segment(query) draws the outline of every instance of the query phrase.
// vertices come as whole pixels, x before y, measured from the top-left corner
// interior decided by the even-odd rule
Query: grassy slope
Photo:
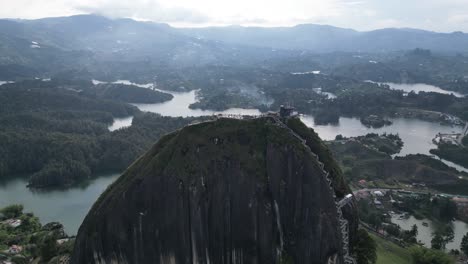
[[[375,235],[370,234],[372,238],[376,241],[377,245],[377,264],[412,264],[411,256],[408,250],[397,245],[389,241],[383,239]]]

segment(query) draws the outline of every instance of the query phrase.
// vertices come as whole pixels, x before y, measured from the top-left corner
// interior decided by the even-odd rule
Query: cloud
[[[468,23],[468,14],[455,14],[448,17],[448,22],[453,23],[459,24],[462,23]]]
[[[318,20],[339,15],[339,7],[338,3],[347,2],[352,6],[360,4],[356,1],[342,0],[292,0],[288,2],[281,0],[237,0],[233,1],[221,0],[138,0],[130,2],[127,0],[99,0],[95,1],[87,1],[75,8],[81,12],[94,13],[114,17],[130,17],[161,22],[167,22],[173,25],[187,25],[191,24],[214,25],[229,25],[233,24],[271,26],[288,25],[292,25],[299,21],[310,19]]]
[[[77,1],[69,0],[17,0],[13,1],[5,0],[0,0],[0,17],[5,18],[15,18],[32,19],[46,17],[60,16],[64,16],[76,14],[76,12],[69,7]]]
[[[468,0],[332,0],[184,0],[14,0],[1,0],[0,17],[17,18],[35,18],[90,13],[100,14],[111,17],[125,17],[169,23],[173,25],[197,26],[210,25],[225,25],[232,24],[270,26],[288,26],[300,23],[318,23],[363,30],[370,30],[385,27],[410,27],[441,31],[454,31],[461,30],[468,31]]]
[[[75,6],[74,8],[80,12],[98,14],[114,18],[121,17],[125,17],[162,22],[173,23],[171,22],[192,23],[202,23],[209,22],[210,18],[206,15],[195,10],[181,7],[166,7],[160,4],[156,1],[142,0],[134,0],[130,1],[124,0],[97,0],[92,2],[82,3],[82,2]]]
[[[353,1],[349,2],[343,2],[343,4],[351,6],[357,5],[361,5],[365,3],[364,1]]]

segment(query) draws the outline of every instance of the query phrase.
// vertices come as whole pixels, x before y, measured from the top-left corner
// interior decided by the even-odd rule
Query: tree
[[[33,215],[23,214],[25,215],[20,216],[20,220],[22,220],[22,223],[19,229],[25,232],[27,232],[31,233],[39,231],[40,227],[41,229],[41,224],[38,218]]]
[[[343,140],[344,139],[343,135],[339,134],[335,137],[335,140]]]
[[[416,224],[415,223],[412,227],[411,231],[410,231],[412,236],[415,237],[417,237],[418,233],[418,228]]]
[[[461,248],[460,248],[463,253],[468,256],[468,232],[467,235],[466,233],[462,239],[461,246]]]
[[[385,226],[385,231],[390,235],[395,237],[399,237],[401,233],[400,227],[399,226],[394,224],[390,224],[390,225]]]
[[[410,249],[410,250],[413,261],[413,264],[450,264],[454,263],[453,259],[448,255],[441,251],[437,250],[429,249],[422,247],[414,247]]]
[[[405,230],[404,232],[403,230],[402,236],[401,236],[404,241],[408,243],[414,244],[417,243],[417,239],[416,236],[414,236],[412,231],[410,230]]]
[[[405,242],[413,244],[417,243],[417,239],[418,229],[416,225],[413,225],[411,229],[412,230],[406,230],[402,232],[401,237]]]
[[[55,235],[50,235],[46,237],[43,243],[40,248],[41,257],[43,262],[47,262],[48,261],[52,258],[57,255],[58,251],[58,246],[56,241],[57,239]]]
[[[454,232],[453,228],[449,225],[446,225],[443,231],[443,234],[445,245],[453,241],[454,237]]]
[[[431,241],[431,247],[432,249],[441,250],[445,248],[444,241],[443,237],[438,233],[436,233],[433,237]]]
[[[369,215],[368,222],[370,225],[377,229],[379,229],[381,226],[383,221],[382,220],[382,215],[380,213],[376,212],[371,212]]]
[[[357,241],[354,247],[354,255],[356,259],[357,262],[361,264],[371,264],[376,263],[377,257],[376,249],[377,247],[376,243],[372,238],[367,232],[367,231],[363,229],[359,229],[357,235]]]
[[[19,217],[22,213],[23,209],[23,205],[17,204],[13,205],[11,205],[6,207],[1,210],[1,214],[2,212],[6,218],[14,218]]]
[[[435,233],[433,238],[431,241],[431,247],[434,249],[440,250],[444,250],[445,249],[447,244],[453,241],[454,237],[454,233],[453,229],[450,225],[446,225]]]

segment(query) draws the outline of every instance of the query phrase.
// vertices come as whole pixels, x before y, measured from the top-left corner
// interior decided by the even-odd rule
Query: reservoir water
[[[412,226],[416,225],[418,228],[417,240],[422,242],[426,247],[431,247],[432,233],[434,233],[437,229],[436,225],[432,221],[427,219],[419,220],[412,216],[408,218],[404,219],[400,219],[398,214],[392,214],[391,219],[392,223],[399,225],[403,230],[411,230]],[[460,245],[463,237],[468,231],[468,224],[458,220],[451,222],[451,225],[454,231],[454,240],[446,245],[447,250],[456,249],[460,250]],[[424,222],[427,223],[427,226],[423,225]]]
[[[196,96],[196,92],[194,89],[193,91],[180,93],[178,92],[170,92],[174,97],[171,101],[155,104],[133,104],[143,111],[158,113],[164,116],[169,116],[176,117],[181,116],[185,117],[192,116],[203,116],[217,114],[230,114],[253,115],[258,115],[262,113],[257,109],[250,109],[234,108],[228,109],[224,111],[218,111],[195,109],[190,109],[189,105],[194,103],[197,101]]]
[[[429,154],[429,150],[435,147],[432,140],[438,132],[445,133],[460,132],[463,127],[456,127],[442,125],[438,123],[429,122],[416,119],[408,119],[402,118],[390,119],[394,124],[380,128],[369,128],[361,124],[360,120],[356,118],[349,118],[341,117],[338,125],[314,125],[314,117],[305,115],[300,118],[307,126],[314,128],[323,140],[333,140],[336,136],[340,134],[346,137],[353,137],[370,133],[390,133],[397,134],[402,138],[404,145],[399,155],[416,154],[416,153]]]
[[[415,93],[424,92],[432,92],[444,94],[452,94],[457,97],[465,97],[465,95],[452,91],[445,90],[439,87],[431,85],[419,83],[415,84],[409,84],[389,83],[383,83],[389,85],[390,89],[397,90],[402,90],[405,92],[409,93],[413,90]]]
[[[54,221],[60,221],[64,226],[67,234],[72,235],[77,233],[78,229],[87,213],[99,196],[120,174],[111,174],[109,175],[101,175],[82,186],[62,190],[42,191],[38,190],[34,191],[26,187],[27,183],[27,179],[18,178],[8,181],[0,182],[0,208],[13,204],[23,204],[26,212],[32,212],[39,217],[43,224]]]
[[[19,203],[25,206],[26,211],[32,211],[45,223],[52,221],[58,221],[63,223],[68,234],[75,234],[89,209],[106,187],[119,177],[118,173],[111,175],[101,175],[84,186],[63,190],[58,190],[43,192],[33,191],[25,187],[28,179],[16,179],[0,183],[0,207],[15,203]],[[301,116],[302,121],[307,125],[314,128],[317,133],[325,140],[332,140],[339,134],[348,137],[362,135],[369,133],[398,133],[405,143],[401,155],[416,153],[429,154],[429,150],[434,147],[431,139],[439,132],[446,133],[462,131],[462,127],[452,127],[414,119],[393,119],[393,125],[378,129],[368,128],[362,125],[359,119],[353,118],[340,118],[340,123],[336,125],[316,126],[312,116]],[[173,100],[164,103],[154,104],[134,104],[143,111],[153,112],[168,116],[195,116],[210,115],[219,113],[230,114],[256,115],[261,113],[256,109],[241,109],[235,108],[220,112],[196,109],[191,109],[187,106],[197,101],[196,91],[182,93],[176,92],[168,92],[174,95]],[[131,125],[132,117],[118,119],[108,128],[112,131]],[[145,88],[153,88],[149,85],[144,85]]]
[[[392,125],[376,129],[367,127],[363,125],[358,118],[349,118],[341,117],[338,125],[315,125],[313,116],[304,115],[300,118],[306,125],[313,128],[320,136],[323,140],[333,140],[339,134],[348,137],[363,135],[370,133],[388,133],[399,134],[405,144],[400,154],[403,155],[420,153],[430,155],[429,150],[435,147],[432,140],[437,133],[458,133],[462,131],[462,127],[442,125],[438,123],[424,121],[416,119],[409,119],[401,118],[391,119]],[[223,111],[216,111],[196,109],[191,109],[187,106],[197,101],[196,95],[196,91],[184,92],[185,93],[162,91],[170,93],[174,96],[173,100],[167,102],[155,104],[135,104],[140,110],[157,113],[166,116],[181,116],[185,117],[190,116],[197,116],[219,114],[217,113],[230,114],[256,115],[261,113],[256,109],[248,109],[234,108]]]

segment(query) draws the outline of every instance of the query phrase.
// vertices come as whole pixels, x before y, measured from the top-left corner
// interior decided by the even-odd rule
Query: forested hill
[[[132,85],[116,84],[113,83],[109,84],[100,84],[90,88],[84,91],[85,95],[98,98],[105,99],[121,101],[131,103],[160,103],[171,100],[174,97],[170,94],[157,91]]]
[[[17,174],[30,174],[30,185],[36,187],[51,187],[65,186],[80,182],[87,179],[100,172],[117,171],[122,171],[129,165],[161,136],[193,121],[193,119],[162,117],[155,114],[143,114],[137,108],[124,103],[93,98],[66,89],[28,86],[24,83],[20,85],[8,85],[0,86],[0,140],[0,178],[10,177]],[[135,116],[132,127],[111,132],[107,128],[113,121],[113,117],[122,117],[131,115]]]
[[[95,15],[79,15],[77,16],[31,20],[8,20],[0,19],[0,66],[0,80],[15,80],[20,78],[49,77],[58,72],[78,69],[90,72],[96,76],[105,77],[112,73],[132,72],[132,76],[146,74],[154,77],[155,73],[154,69],[181,68],[215,64],[220,65],[244,64],[254,61],[260,61],[281,55],[282,53],[255,47],[242,47],[214,41],[202,40],[182,34],[165,24],[137,21],[129,19],[110,19]]]
[[[313,51],[318,53],[331,52],[384,52],[406,50],[417,48],[429,49],[441,52],[468,52],[468,34],[460,32],[446,33],[440,33],[415,29],[405,28],[389,28],[364,32],[325,25],[307,24],[291,27],[244,27],[238,26],[224,27],[190,28],[180,29],[179,31],[190,36],[194,36],[205,39],[222,41],[233,44],[238,44],[278,49],[301,50]]]
[[[0,20],[0,80],[16,80],[20,78],[48,77],[61,71],[72,70],[84,70],[95,76],[106,77],[113,74],[136,73],[154,76],[155,69],[180,69],[210,65],[227,66],[263,65],[265,61],[291,59],[297,61],[304,55],[303,51],[316,54],[342,52],[365,53],[381,53],[419,48],[430,49],[436,52],[461,53],[468,53],[468,35],[460,32],[450,33],[440,33],[411,29],[385,29],[367,32],[360,32],[353,30],[321,25],[299,25],[294,27],[274,28],[242,27],[229,27],[178,29],[165,24],[137,21],[130,19],[112,19],[95,15],[80,15],[68,17],[50,18],[34,20]]]
[[[44,81],[44,87],[37,88],[36,81],[31,85],[25,82],[16,84],[9,84],[0,86],[0,114],[15,114],[25,112],[52,111],[83,111],[90,112],[94,111],[110,113],[113,117],[118,117],[128,116],[140,111],[135,107],[118,102],[106,100],[101,100],[83,96],[76,92],[76,91],[52,87]]]

